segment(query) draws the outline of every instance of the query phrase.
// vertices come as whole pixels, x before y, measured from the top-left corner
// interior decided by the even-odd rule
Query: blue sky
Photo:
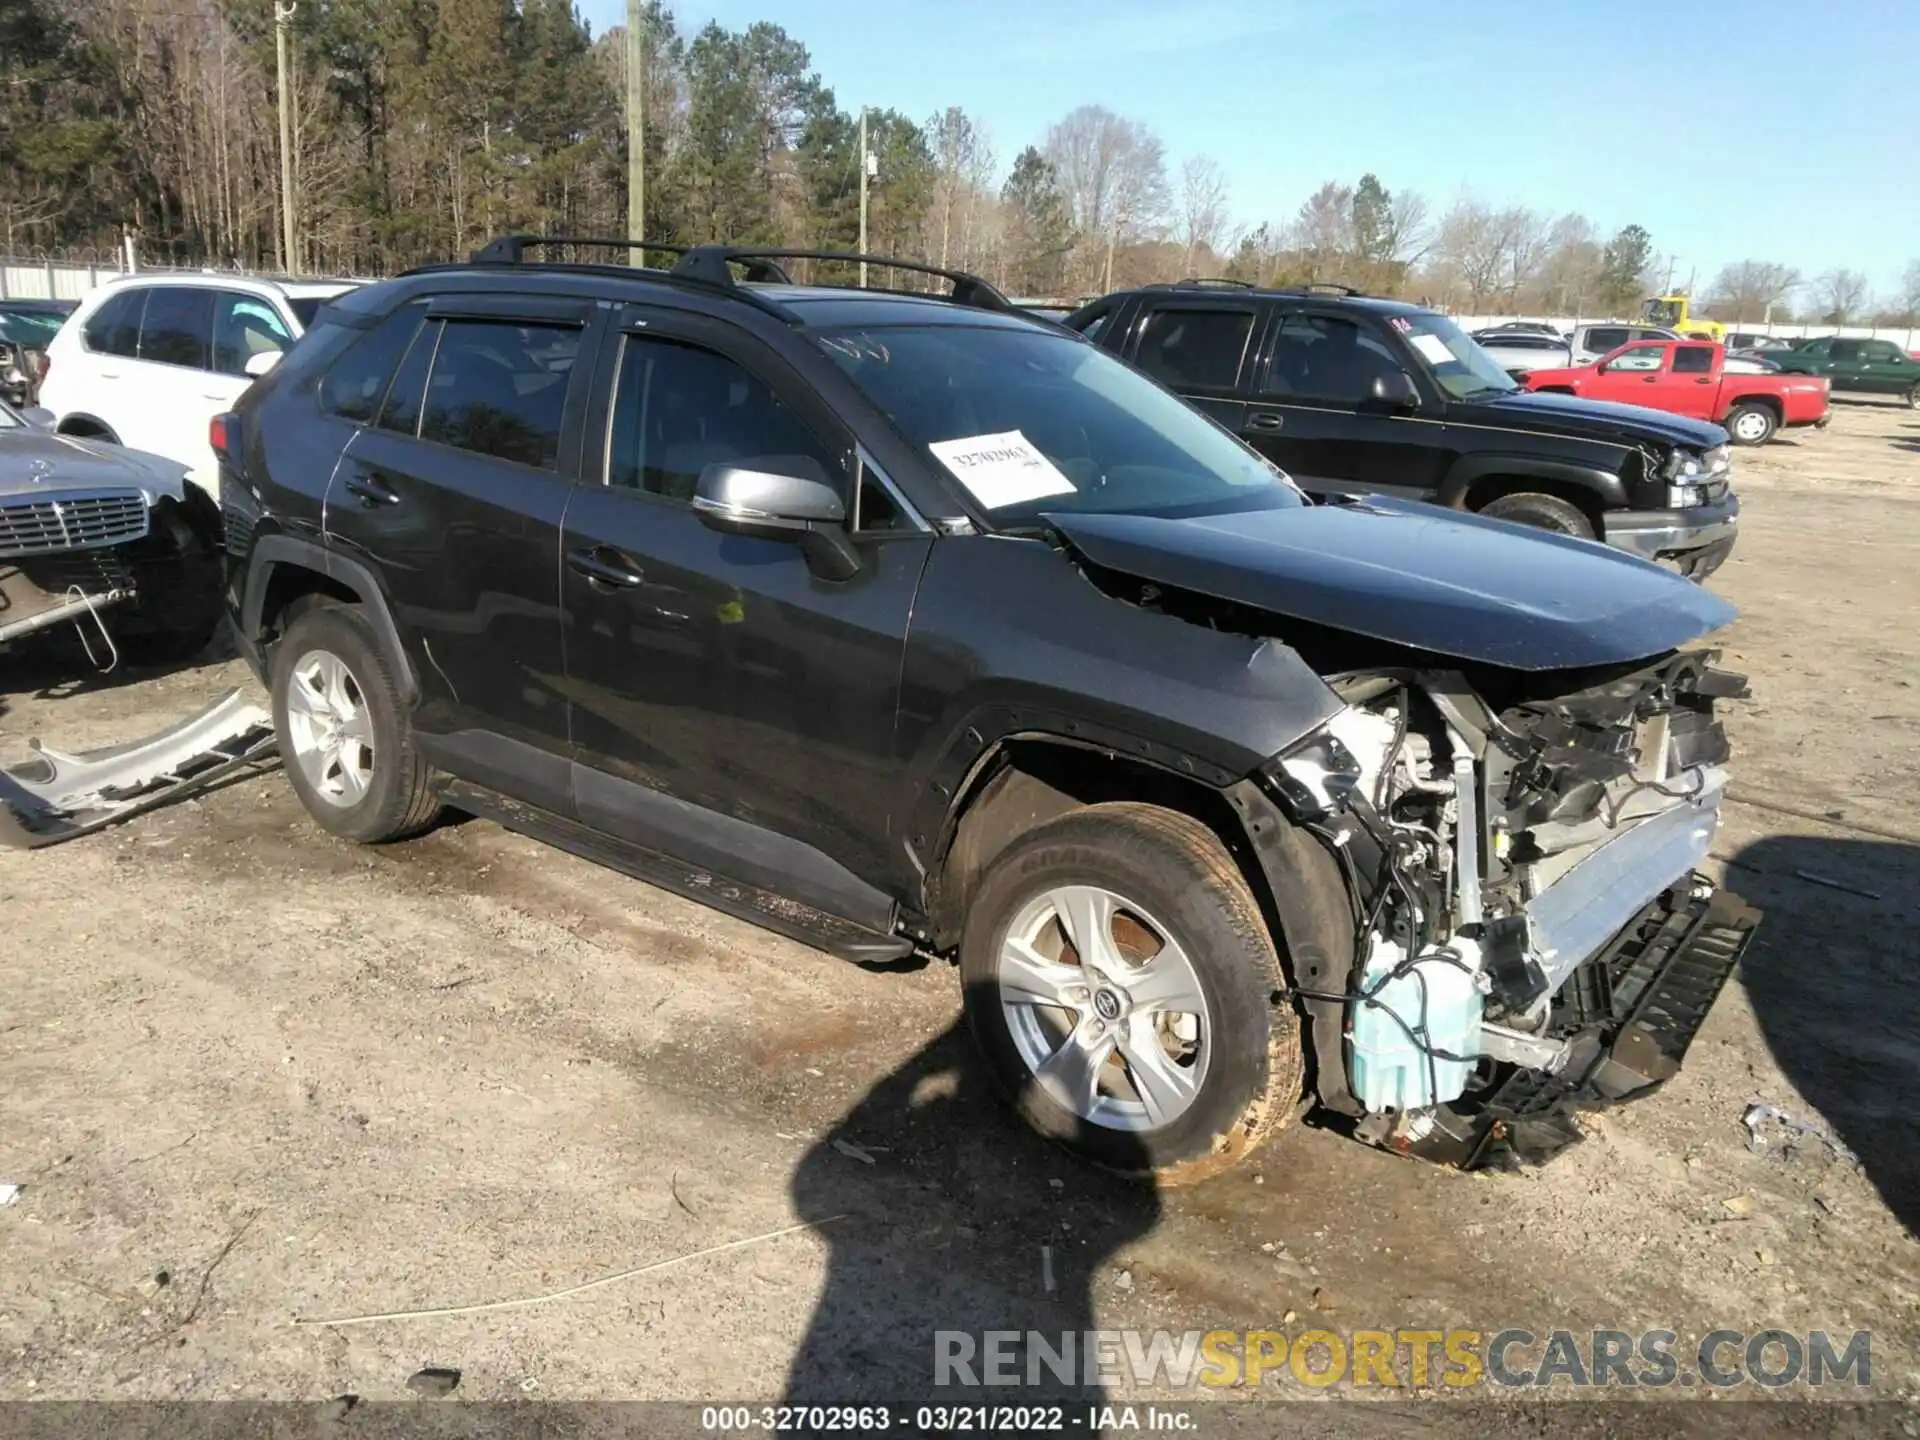
[[[1097,103],[1148,123],[1166,142],[1171,172],[1190,153],[1212,154],[1231,177],[1236,221],[1284,220],[1320,181],[1375,171],[1389,187],[1421,190],[1437,213],[1463,188],[1490,202],[1586,213],[1603,232],[1637,221],[1676,262],[1677,282],[1696,269],[1704,287],[1722,263],[1749,257],[1788,263],[1809,276],[1840,265],[1864,270],[1878,293],[1893,290],[1906,263],[1920,257],[1920,193],[1913,154],[1920,134],[1920,0],[1484,0],[1459,6],[1401,0],[724,0],[684,0],[676,14],[688,34],[711,18],[731,27],[772,18],[805,44],[842,106],[891,106],[917,118],[954,103],[988,124],[1002,165],[1076,104]],[[582,0],[596,33],[621,18],[622,0]]]

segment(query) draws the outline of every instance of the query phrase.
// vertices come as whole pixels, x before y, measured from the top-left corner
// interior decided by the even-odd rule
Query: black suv
[[[1739,504],[1729,485],[1728,437],[1720,427],[1649,409],[1527,392],[1450,319],[1417,306],[1366,297],[1338,285],[1272,291],[1218,281],[1192,281],[1116,293],[1088,304],[1064,321],[1198,405],[1318,496],[1371,493],[1407,496],[1606,543],[1702,580],[1723,563],[1734,544]]]
[[[1401,500],[1315,506],[1260,456],[1095,344],[1018,310],[973,276],[901,266],[938,296],[789,283],[790,253],[695,247],[666,269],[532,263],[511,237],[464,264],[419,271],[345,295],[216,428],[229,500],[230,602],[243,647],[270,690],[288,778],[322,828],[365,843],[417,833],[444,805],[472,811],[858,961],[955,957],[972,1030],[994,1075],[1033,1125],[1116,1169],[1189,1179],[1227,1167],[1314,1099],[1321,1114],[1384,1146],[1471,1162],[1500,1142],[1539,1155],[1569,1137],[1565,1108],[1636,1092],[1670,1075],[1741,950],[1752,913],[1694,873],[1713,835],[1727,746],[1713,707],[1742,685],[1685,644],[1731,618],[1728,605],[1668,572],[1597,546]]]

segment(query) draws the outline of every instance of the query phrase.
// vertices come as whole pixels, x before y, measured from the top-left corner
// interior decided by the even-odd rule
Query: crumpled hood
[[[0,498],[62,489],[136,487],[153,497],[168,496],[178,501],[185,501],[186,469],[159,456],[100,441],[60,435],[37,428],[0,429]]]
[[[1521,390],[1454,403],[1448,410],[1450,420],[1525,428],[1530,426],[1625,445],[1654,441],[1700,451],[1727,443],[1727,435],[1719,426],[1647,407],[1591,399],[1581,396]],[[1591,375],[1592,367],[1535,369],[1525,376],[1525,384],[1564,383]]]
[[[1410,501],[1371,495],[1361,502],[1174,519],[1132,515],[1057,514],[1046,517],[1087,559],[1105,568],[1309,622],[1463,660],[1532,671],[1614,664],[1664,653],[1730,622],[1733,606],[1670,571],[1604,546]]]

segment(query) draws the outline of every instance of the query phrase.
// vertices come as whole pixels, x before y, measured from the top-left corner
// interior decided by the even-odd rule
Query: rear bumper
[[[1541,1162],[1582,1137],[1572,1115],[1650,1093],[1678,1072],[1688,1049],[1739,962],[1762,916],[1742,899],[1696,874],[1687,876],[1644,909],[1604,950],[1578,970],[1557,1002],[1544,1034],[1569,1042],[1571,1059],[1558,1073],[1506,1066],[1489,1089],[1436,1108],[1434,1128],[1402,1148],[1422,1158],[1470,1169]]]
[[[1682,510],[1608,512],[1604,517],[1606,543],[1643,559],[1673,563],[1689,578],[1703,580],[1723,563],[1735,543],[1740,505],[1738,496],[1730,493],[1717,502]]]

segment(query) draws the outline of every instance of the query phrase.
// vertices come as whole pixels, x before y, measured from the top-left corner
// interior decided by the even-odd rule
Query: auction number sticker
[[[1427,333],[1420,333],[1409,336],[1410,344],[1428,361],[1435,364],[1445,364],[1454,361],[1455,357],[1444,341],[1440,337]]]
[[[929,448],[984,509],[997,509],[1051,496],[1076,492],[1074,484],[1018,430],[930,443]]]

